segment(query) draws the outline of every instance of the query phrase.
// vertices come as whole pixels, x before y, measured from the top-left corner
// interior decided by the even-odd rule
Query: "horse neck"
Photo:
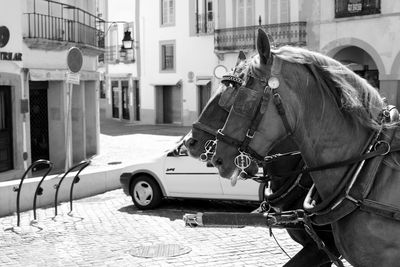
[[[302,100],[303,112],[298,113],[302,117],[297,119],[299,122],[293,136],[296,143],[298,144],[304,160],[309,167],[314,167],[351,158],[361,154],[368,140],[370,131],[358,123],[353,121],[347,116],[342,114],[334,101],[323,92],[316,89],[318,85],[313,86],[311,82],[306,91],[298,93],[298,98]],[[350,166],[339,167],[311,173],[312,178],[318,191],[323,199],[332,194]]]

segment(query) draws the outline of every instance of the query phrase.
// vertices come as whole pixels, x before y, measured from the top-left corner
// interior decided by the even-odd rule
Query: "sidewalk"
[[[101,126],[100,133],[100,143],[99,154],[91,158],[92,166],[105,166],[122,164],[123,165],[133,163],[137,160],[146,157],[154,155],[154,153],[160,153],[170,148],[185,135],[191,130],[191,126],[163,125],[142,125],[123,122],[111,119],[102,119],[100,124]]]
[[[101,122],[101,131],[100,138],[99,153],[91,158],[91,164],[79,174],[79,183],[74,187],[73,198],[77,199],[91,196],[120,188],[119,178],[121,173],[131,171],[130,166],[139,160],[159,154],[172,147],[187,133],[189,132],[191,127],[186,127],[171,125],[141,125],[126,123],[110,119],[103,119]],[[43,194],[37,197],[37,208],[54,204],[55,196],[55,189],[61,180],[63,179],[58,195],[58,202],[69,201],[70,195],[70,187],[77,172],[72,172],[63,178],[64,173],[56,174],[47,176],[41,185],[43,190]],[[14,189],[19,187],[19,179],[0,183],[0,217],[14,213],[16,210],[16,203],[17,193]],[[25,179],[20,194],[20,211],[32,210],[34,199],[36,189],[42,178],[41,176]]]

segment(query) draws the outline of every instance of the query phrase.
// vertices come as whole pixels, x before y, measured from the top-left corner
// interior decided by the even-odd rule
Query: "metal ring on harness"
[[[377,150],[378,146],[380,146],[380,144],[383,144],[387,146],[387,147],[386,151],[381,154],[382,156],[387,155],[390,151],[391,147],[389,143],[386,141],[377,141],[374,146],[374,150]]]
[[[204,162],[208,161],[210,155],[214,154],[215,152],[216,141],[214,140],[208,140],[205,144],[205,152],[200,155],[200,159],[203,163]]]

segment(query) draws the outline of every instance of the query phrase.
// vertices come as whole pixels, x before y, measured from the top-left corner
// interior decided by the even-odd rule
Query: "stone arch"
[[[362,49],[369,54],[374,61],[378,69],[380,78],[381,80],[381,77],[386,76],[386,71],[385,67],[381,58],[377,52],[371,45],[364,41],[356,38],[342,38],[330,42],[322,48],[321,52],[331,57],[334,57],[336,53],[345,48],[350,46],[354,46]]]

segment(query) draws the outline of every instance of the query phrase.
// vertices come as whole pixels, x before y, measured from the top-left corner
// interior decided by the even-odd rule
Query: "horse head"
[[[252,58],[248,68],[245,71],[245,82],[239,90],[224,126],[219,132],[217,138],[216,154],[214,154],[212,161],[219,171],[221,176],[227,178],[234,177],[240,174],[240,170],[244,166],[238,166],[237,162],[246,162],[248,155],[261,159],[265,156],[272,146],[286,137],[286,130],[274,105],[268,105],[272,100],[271,94],[266,92],[269,88],[268,82],[277,75],[279,75],[279,67],[281,62],[272,55],[270,42],[268,36],[263,30],[259,30],[258,33],[257,45],[258,55]],[[252,145],[252,139],[260,133],[256,130],[261,119],[267,120],[268,124],[264,126],[269,129],[267,138],[269,139],[271,144],[266,147],[256,147]]]
[[[239,76],[243,67],[246,58],[242,50],[239,54],[235,68],[231,72],[223,77],[231,77],[231,79],[222,79],[220,86],[212,96],[202,111],[197,121],[193,123],[191,134],[187,135],[183,142],[188,149],[189,153],[192,157],[198,158],[207,151],[206,143],[210,140],[214,140],[218,131],[223,125],[228,115],[230,107],[231,107],[235,98],[240,84],[241,79]]]

